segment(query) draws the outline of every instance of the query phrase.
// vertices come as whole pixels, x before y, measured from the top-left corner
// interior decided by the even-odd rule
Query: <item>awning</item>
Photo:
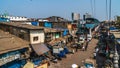
[[[45,53],[49,51],[48,47],[44,44],[32,44],[32,46],[33,50],[37,53],[36,54],[40,55]]]

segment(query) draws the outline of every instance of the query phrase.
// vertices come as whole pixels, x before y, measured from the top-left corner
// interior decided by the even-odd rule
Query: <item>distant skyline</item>
[[[91,0],[0,0],[0,14],[2,14],[6,12],[10,14],[10,15],[17,16],[25,16],[29,18],[45,18],[51,16],[59,16],[69,20],[71,20],[71,14],[72,12],[79,13],[80,13],[81,18],[83,18],[83,14],[87,13],[92,14],[93,10],[92,12],[91,4]],[[95,0],[95,13],[93,13],[95,17],[96,18],[101,21],[102,20],[106,20],[106,0],[99,0]],[[111,16],[112,20],[116,15],[120,15],[120,6],[119,8],[120,4],[119,5],[120,1],[120,0],[111,0],[112,2],[112,7]],[[94,6],[94,0],[92,0],[92,6]],[[110,0],[107,0],[108,2],[108,6],[109,6],[109,2]],[[108,7],[108,11],[109,11],[109,7]]]

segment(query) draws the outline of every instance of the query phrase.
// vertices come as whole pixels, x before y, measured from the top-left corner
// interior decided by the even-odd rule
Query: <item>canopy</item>
[[[32,47],[34,51],[35,51],[37,55],[41,55],[49,51],[48,47],[44,44],[32,44]]]

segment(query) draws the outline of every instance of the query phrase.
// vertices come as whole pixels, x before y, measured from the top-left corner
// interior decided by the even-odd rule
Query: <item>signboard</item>
[[[48,68],[48,63],[44,63],[46,64],[43,64],[35,68]]]

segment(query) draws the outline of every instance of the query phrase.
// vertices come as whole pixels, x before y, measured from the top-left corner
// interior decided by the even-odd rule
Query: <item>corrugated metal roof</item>
[[[41,44],[31,44],[32,47],[34,51],[35,51],[37,55],[41,55],[49,51],[48,47],[44,44],[42,43],[43,44],[39,43]]]

